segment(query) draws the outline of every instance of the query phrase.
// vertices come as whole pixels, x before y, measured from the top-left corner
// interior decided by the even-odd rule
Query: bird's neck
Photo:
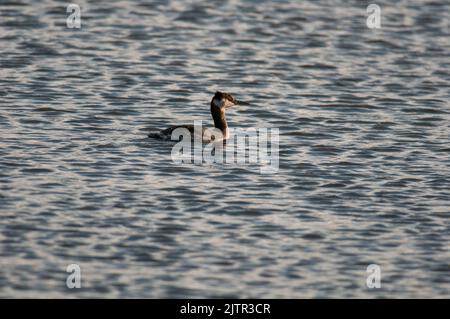
[[[225,139],[228,134],[228,127],[225,115],[225,113],[224,109],[220,108],[217,107],[212,104],[211,105],[211,114],[214,121],[214,127],[221,130],[224,137]]]

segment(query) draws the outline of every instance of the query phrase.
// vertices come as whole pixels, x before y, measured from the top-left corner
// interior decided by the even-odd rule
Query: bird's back
[[[171,140],[172,135],[175,130],[178,129],[184,129],[190,132],[191,139],[193,139],[197,138],[196,133],[195,127],[196,126],[187,124],[188,125],[179,125],[170,127],[161,131],[157,133],[151,133],[150,132],[149,137],[160,138],[168,140]],[[204,140],[208,134],[208,130],[207,128],[202,126],[200,131],[199,132],[201,131],[201,139]],[[180,133],[178,137],[184,133],[186,133],[180,130]]]

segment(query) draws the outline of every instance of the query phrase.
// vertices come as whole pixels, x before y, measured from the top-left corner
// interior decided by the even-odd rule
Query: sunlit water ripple
[[[377,1],[382,9],[382,29],[373,30],[366,27],[368,1],[349,1],[78,1],[82,10],[82,29],[66,28],[66,1],[22,1],[0,1],[0,297],[450,297],[449,207],[450,189],[450,87],[450,3],[445,1]],[[199,119],[210,124],[209,100],[216,89],[228,91],[254,104],[228,113],[230,126],[280,128],[280,161],[278,174],[266,175],[235,165],[175,165],[171,160],[171,143],[146,138],[149,131]],[[82,288],[70,290],[65,286],[67,264],[78,263],[82,270]],[[367,265],[375,263],[382,269],[382,289],[366,288]]]

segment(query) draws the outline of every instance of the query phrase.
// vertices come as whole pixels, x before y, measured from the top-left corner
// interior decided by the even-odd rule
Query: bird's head
[[[223,92],[217,91],[214,96],[211,102],[211,105],[220,109],[226,109],[236,105],[249,105],[249,103],[237,100],[231,94]]]

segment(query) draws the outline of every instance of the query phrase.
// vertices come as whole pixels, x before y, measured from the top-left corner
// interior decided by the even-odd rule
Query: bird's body
[[[172,138],[172,134],[178,135],[180,133],[188,131],[192,139],[200,139],[204,142],[208,142],[212,140],[225,140],[229,138],[229,130],[225,115],[225,110],[235,105],[248,105],[248,103],[236,100],[234,97],[227,93],[217,91],[211,101],[210,109],[214,124],[215,129],[211,129],[201,126],[197,127],[191,124],[173,126],[156,133],[149,134],[150,137],[165,139],[169,140]]]
[[[184,129],[188,131],[193,139],[198,138],[198,135],[200,135],[202,140],[206,142],[211,139],[207,137],[210,136],[210,131],[211,130],[206,127],[200,126],[197,128],[198,132],[195,130],[195,126],[191,124],[186,124],[184,125],[173,126],[156,133],[150,133],[148,137],[152,137],[159,138],[167,140],[171,140],[172,135],[175,130],[180,129],[180,130]]]

